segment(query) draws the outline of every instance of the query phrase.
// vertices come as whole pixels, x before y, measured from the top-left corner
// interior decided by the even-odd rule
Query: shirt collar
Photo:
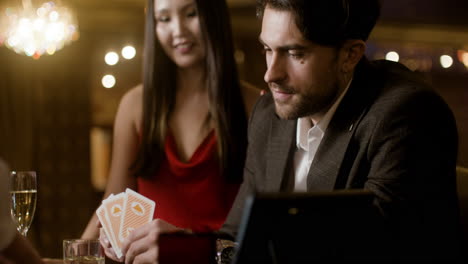
[[[311,119],[307,117],[303,117],[298,119],[296,133],[296,145],[298,149],[308,150],[308,141],[307,143],[308,131],[311,129],[312,125]]]
[[[297,148],[301,148],[308,151],[308,134],[309,130],[315,127],[319,129],[324,134],[338,106],[341,102],[344,96],[347,92],[350,86],[352,79],[348,82],[346,87],[335,102],[318,123],[314,126],[312,126],[312,122],[310,117],[304,117],[298,118],[296,133],[296,144]]]

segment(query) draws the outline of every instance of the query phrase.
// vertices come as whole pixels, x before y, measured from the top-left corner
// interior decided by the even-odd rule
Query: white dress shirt
[[[314,126],[310,117],[303,117],[298,119],[296,135],[296,144],[297,148],[294,155],[294,192],[307,192],[307,176],[317,150],[323,138],[329,123],[342,99],[346,93],[352,80],[350,80],[345,89],[341,94],[336,101],[319,122]]]
[[[12,218],[10,214],[9,179],[9,170],[5,163],[0,159],[0,252],[8,246],[12,241],[16,232],[16,228],[13,222]]]

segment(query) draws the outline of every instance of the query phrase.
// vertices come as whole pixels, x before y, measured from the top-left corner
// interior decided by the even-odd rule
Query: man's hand
[[[168,233],[182,231],[183,230],[160,219],[156,219],[151,222],[136,229],[130,233],[122,246],[122,252],[125,257],[125,264],[154,263],[158,263],[158,238],[161,233]]]

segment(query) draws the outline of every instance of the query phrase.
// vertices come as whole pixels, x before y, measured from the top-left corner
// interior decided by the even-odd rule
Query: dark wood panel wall
[[[35,170],[38,174],[38,197],[37,208],[29,236],[43,256],[61,257],[61,241],[66,238],[75,238],[80,235],[97,202],[96,195],[90,184],[89,136],[90,122],[89,99],[90,95],[89,82],[89,56],[85,55],[90,48],[85,39],[57,52],[54,56],[45,56],[37,60],[21,55],[16,54],[4,47],[0,47],[0,118],[0,155],[6,159],[13,170]]]

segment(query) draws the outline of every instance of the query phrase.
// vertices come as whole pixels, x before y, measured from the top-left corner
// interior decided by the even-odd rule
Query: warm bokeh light
[[[105,56],[105,60],[106,64],[111,65],[111,66],[117,64],[119,60],[119,55],[115,52],[108,52]]]
[[[443,68],[448,68],[452,66],[453,64],[453,58],[451,56],[447,55],[442,55],[440,58],[440,62]]]
[[[51,13],[50,11],[49,17],[50,21],[57,21],[59,17],[59,16],[58,12],[54,11],[52,11]]]
[[[37,9],[34,8],[30,0],[23,3],[29,3],[23,7],[18,7],[14,8],[10,7],[0,11],[3,14],[0,17],[0,39],[9,48],[19,54],[30,56],[35,59],[39,59],[43,54],[47,54],[51,55],[73,41],[77,40],[79,36],[77,23],[75,18],[68,9],[51,1],[43,4]]]
[[[56,52],[56,48],[53,46],[49,46],[51,47],[48,47],[46,51],[48,53],[46,54],[52,55]]]
[[[122,50],[122,57],[129,60],[130,59],[134,58],[136,54],[136,51],[134,47],[129,45],[130,46],[125,46]]]
[[[114,76],[112,75],[105,75],[102,79],[101,81],[103,86],[106,88],[111,88],[115,86],[116,82],[116,80]]]
[[[462,57],[462,61],[465,66],[468,67],[468,52],[465,52]]]
[[[399,61],[399,55],[398,53],[394,51],[391,51],[387,53],[385,57],[386,60],[397,62]]]
[[[465,67],[467,67],[468,69],[468,52],[464,50],[458,50],[458,53],[457,51],[459,61],[465,65]]]

